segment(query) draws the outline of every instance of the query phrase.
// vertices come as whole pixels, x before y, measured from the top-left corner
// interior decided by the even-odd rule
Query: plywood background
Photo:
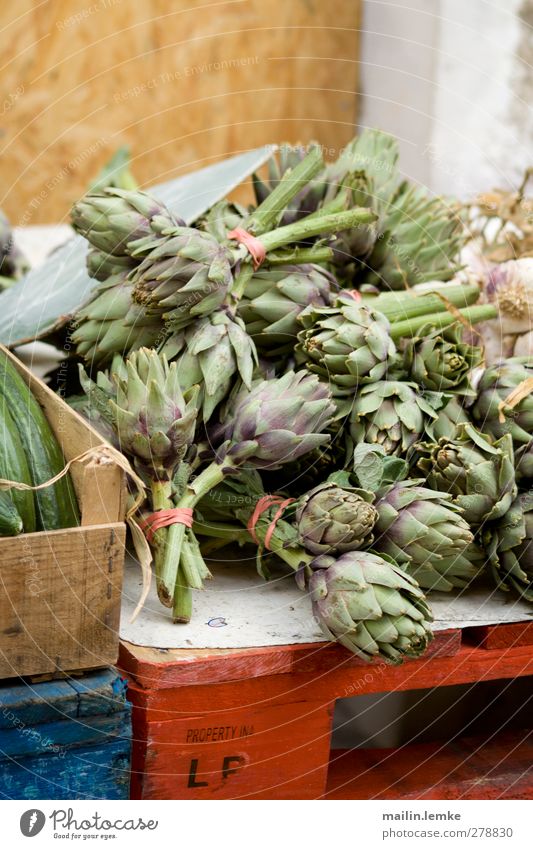
[[[360,0],[234,0],[223,2],[200,0],[34,0],[0,4],[0,38],[2,62],[0,77],[0,203],[17,226],[63,220],[71,205],[112,152],[123,143],[131,146],[135,174],[142,184],[168,179],[202,164],[269,142],[316,139],[333,153],[352,136],[356,116],[357,54]]]

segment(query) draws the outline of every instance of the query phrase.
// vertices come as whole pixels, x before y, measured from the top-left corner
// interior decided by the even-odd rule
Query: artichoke
[[[351,298],[340,298],[333,307],[310,307],[299,314],[299,320],[304,328],[298,335],[299,342],[296,348],[298,361],[304,363],[308,370],[319,375],[321,379],[330,383],[333,395],[337,397],[352,396],[356,388],[363,383],[377,383],[386,373],[388,368],[396,359],[396,348],[389,335],[390,324],[385,316],[369,307],[359,305]]]
[[[235,394],[226,406],[221,424],[212,430],[212,443],[217,446],[216,455],[219,465],[229,461],[234,465],[240,465],[246,462],[258,469],[275,469],[283,464],[294,460],[329,441],[329,436],[322,432],[330,423],[335,410],[328,387],[321,383],[316,376],[300,372],[288,372],[280,378],[256,382],[250,391],[243,389]]]
[[[163,345],[161,351],[171,360],[178,358],[177,366],[181,389],[186,390],[197,384],[201,387],[202,407],[204,422],[210,418],[216,406],[228,395],[236,375],[240,376],[247,389],[251,387],[252,375],[256,361],[256,355],[253,343],[247,334],[243,323],[240,319],[232,317],[227,310],[220,309],[207,316],[198,319],[183,330],[173,333]]]
[[[281,353],[293,352],[295,338],[301,327],[296,319],[307,306],[323,307],[330,303],[331,293],[337,286],[335,278],[320,266],[309,265],[275,267],[268,270],[256,272],[246,286],[245,295],[238,307],[239,316],[244,320],[248,334],[252,337],[258,348],[266,355],[277,356]]]
[[[80,367],[80,379],[84,390],[104,420],[114,428],[121,450],[134,458],[139,468],[150,477],[156,480],[166,481],[172,478],[174,471],[184,457],[193,441],[197,415],[196,390],[190,393],[186,403],[180,389],[176,363],[169,365],[166,358],[149,349],[143,348],[129,357],[109,379],[100,373],[98,384],[89,379]]]
[[[465,233],[460,217],[440,197],[429,198],[421,188],[404,183],[397,194],[392,197],[381,223],[381,235],[365,265],[366,270],[361,276],[361,282],[395,290],[408,289],[419,283],[434,280],[447,281],[459,270],[457,258],[465,239]]]
[[[378,515],[375,527],[376,541],[374,547],[377,552],[390,556],[416,579],[420,586],[429,590],[451,591],[455,587],[463,588],[478,574],[480,553],[473,544],[474,537],[468,525],[461,515],[461,509],[452,503],[451,496],[420,486],[420,481],[410,480],[393,484],[375,505]]]
[[[416,337],[406,341],[403,352],[403,365],[409,379],[423,388],[434,391],[451,392],[466,395],[476,395],[470,384],[470,371],[482,362],[482,349],[460,342],[461,327],[456,324],[442,330],[429,326],[422,327]]]
[[[144,259],[131,275],[134,301],[144,307],[147,313],[164,317],[172,328],[177,330],[186,325],[194,318],[209,314],[223,304],[232,284],[232,255],[229,249],[221,245],[211,236],[193,228],[177,227],[163,240],[148,238],[137,243],[134,257],[144,255]]]
[[[306,550],[316,555],[325,553],[344,552],[357,549],[372,542],[372,530],[377,518],[376,509],[371,505],[372,496],[364,491],[340,486],[333,482],[326,482],[317,486],[300,499],[295,516],[295,520],[301,543]]]
[[[327,637],[337,641],[364,660],[380,657],[395,663],[400,663],[404,656],[416,657],[424,653],[432,637],[429,625],[432,615],[423,593],[414,579],[395,564],[386,561],[376,554],[353,550],[336,558],[323,554],[312,561],[307,586],[312,602],[313,612]]]
[[[426,476],[427,482],[432,489],[451,495],[455,504],[462,509],[466,520],[472,527],[477,528],[487,521],[493,521],[505,515],[517,494],[515,478],[512,441],[509,433],[493,444],[470,424],[463,424],[458,426],[458,436],[454,439],[441,438],[437,443],[422,443],[415,446],[420,456],[416,465]]]
[[[442,438],[451,439],[457,436],[458,425],[470,422],[467,412],[456,395],[451,395],[443,408],[438,411],[437,418],[428,422],[426,426],[426,432],[432,442],[436,442]]]
[[[107,188],[100,192],[87,195],[75,204],[72,210],[72,225],[77,232],[86,238],[90,245],[103,253],[120,257],[131,256],[132,244],[140,239],[162,237],[166,230],[178,226],[182,223],[164,205],[147,194],[137,190],[132,191],[115,188]]]
[[[471,411],[472,417],[482,431],[498,438],[510,432],[515,447],[529,443],[533,432],[533,395],[531,391],[533,387],[533,359],[526,357],[509,358],[497,365],[485,369],[478,384],[478,395]],[[523,393],[518,390],[520,396],[515,404],[509,397],[519,386]]]
[[[523,488],[527,485],[533,483],[533,440],[523,446],[516,452],[515,457],[516,468],[515,468],[517,483]]]
[[[498,587],[504,590],[513,590],[529,602],[533,602],[533,495],[529,492],[521,495],[515,500],[508,511],[499,521],[488,526],[484,534],[484,541],[492,574]]]
[[[155,346],[162,335],[160,322],[146,315],[143,308],[132,302],[132,285],[126,274],[122,273],[113,276],[96,287],[88,304],[78,311],[75,321],[76,328],[71,335],[72,342],[76,345],[76,353],[89,363],[101,366],[107,365],[116,353],[126,355],[131,351],[144,346],[149,347]]]
[[[409,447],[419,439],[427,423],[437,418],[437,411],[444,401],[443,396],[438,393],[429,393],[421,394],[416,385],[411,383],[389,380],[383,380],[360,388],[355,398],[350,416],[350,436],[355,445],[361,442],[380,444],[386,453],[400,455],[406,452]]]

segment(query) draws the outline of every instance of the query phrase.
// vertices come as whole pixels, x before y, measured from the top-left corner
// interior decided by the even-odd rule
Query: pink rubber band
[[[157,511],[151,514],[144,520],[140,524],[141,529],[145,531],[146,538],[150,544],[153,540],[153,536],[156,531],[162,528],[175,524],[182,524],[189,528],[193,527],[193,510],[190,508],[171,508]]]
[[[344,294],[350,297],[355,301],[359,301],[363,298],[362,297],[359,291],[355,290],[349,290],[343,289],[340,294]]]
[[[262,514],[275,505],[279,505],[277,510],[267,530],[264,541],[265,547],[270,551],[270,542],[277,523],[286,507],[296,499],[292,498],[282,499],[282,497],[274,495],[266,495],[259,499],[252,515],[248,523],[247,528],[255,543],[259,545],[259,541],[255,532],[256,525]]]
[[[264,261],[266,257],[266,249],[260,240],[242,228],[236,228],[227,233],[228,238],[235,240],[246,247],[253,259],[254,270],[258,269]]]

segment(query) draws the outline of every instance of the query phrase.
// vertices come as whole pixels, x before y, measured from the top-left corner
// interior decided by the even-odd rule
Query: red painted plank
[[[138,685],[150,689],[174,688],[195,685],[209,685],[230,681],[245,680],[278,674],[299,673],[322,673],[341,668],[348,669],[369,669],[381,663],[371,665],[359,659],[342,647],[329,643],[317,643],[259,648],[224,650],[191,649],[175,650],[164,650],[141,647],[123,641],[120,646],[119,669],[126,674],[134,676]],[[437,632],[424,658],[452,656],[459,651],[461,643],[461,633],[459,629]]]
[[[492,650],[496,649],[513,648],[533,645],[533,622],[519,622],[515,623],[504,623],[496,625],[479,626],[475,628],[465,629],[465,638],[469,641],[483,648]]]
[[[153,799],[318,799],[325,789],[329,759],[333,703],[299,702],[274,706],[261,704],[231,711],[219,711],[214,700],[209,713],[167,721],[146,723],[135,736],[132,767],[132,798]]]
[[[478,647],[465,646],[452,657],[426,657],[394,667],[383,663],[357,666],[331,665],[323,671],[316,669],[310,672],[302,671],[246,679],[238,682],[224,682],[210,685],[155,689],[144,689],[134,680],[130,681],[129,696],[133,703],[144,710],[148,721],[159,721],[197,714],[207,698],[209,704],[214,700],[219,710],[242,708],[259,702],[284,703],[302,700],[329,702],[337,698],[363,694],[428,688],[476,681],[518,677],[533,674],[533,653],[526,648],[489,651]]]
[[[332,755],[325,798],[332,799],[527,799],[533,798],[533,738],[530,729],[500,733],[492,738],[459,738],[451,743],[410,745],[397,749],[373,750],[333,751]],[[407,824],[390,822],[386,826],[394,829]]]

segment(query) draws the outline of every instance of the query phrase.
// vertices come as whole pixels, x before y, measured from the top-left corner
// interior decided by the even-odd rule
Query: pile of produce
[[[100,282],[92,298],[78,313],[72,339],[80,360],[83,395],[71,400],[131,461],[149,493],[138,519],[151,546],[159,599],[178,623],[192,616],[193,594],[211,577],[206,554],[225,544],[255,544],[259,572],[267,578],[275,559],[293,571],[326,635],[367,660],[379,656],[394,662],[423,653],[431,638],[431,591],[462,592],[483,573],[501,588],[533,601],[533,560],[528,546],[533,529],[532,475],[533,360],[516,358],[487,368],[474,326],[498,317],[498,305],[480,301],[480,286],[459,279],[460,253],[470,235],[457,208],[400,179],[396,141],[378,131],[365,131],[332,163],[324,164],[319,148],[285,149],[271,160],[268,178],[255,178],[257,205],[247,209],[224,199],[190,227],[159,202],[141,191],[110,188],[89,194],[73,207],[73,226],[89,241],[88,272]]]
[[[0,491],[0,536],[13,536],[18,534],[72,527],[79,525],[79,513],[76,497],[69,473],[64,474],[53,484],[39,488],[62,472],[66,463],[62,450],[39,404],[18,372],[4,349],[0,347],[0,436],[2,447],[0,454],[0,477],[2,484]],[[23,484],[25,488],[10,487],[8,482]]]

